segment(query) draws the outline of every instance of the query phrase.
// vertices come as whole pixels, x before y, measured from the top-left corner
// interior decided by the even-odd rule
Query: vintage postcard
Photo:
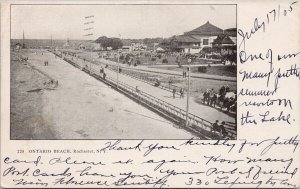
[[[1,187],[7,188],[197,188],[300,188],[299,176],[300,160],[299,142],[300,86],[300,4],[297,0],[259,1],[197,1],[11,1],[1,3]]]

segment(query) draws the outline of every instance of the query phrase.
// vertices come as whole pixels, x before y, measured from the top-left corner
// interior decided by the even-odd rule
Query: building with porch
[[[224,35],[229,36],[231,42],[233,42],[236,46],[236,28],[231,28],[226,30],[222,30],[222,29],[215,26],[208,21],[205,24],[195,29],[188,32],[186,32],[182,35],[176,36],[171,37],[169,42],[170,50],[185,53],[194,54],[198,53],[203,49],[212,48],[215,40],[219,37],[217,36]]]
[[[191,31],[183,33],[186,35],[192,37],[196,39],[200,42],[201,46],[201,48],[206,47],[212,47],[212,44],[215,38],[216,40],[217,36],[223,33],[223,30],[215,26],[207,21],[205,24]]]
[[[197,39],[191,36],[187,35],[181,35],[179,36],[174,36],[170,41],[170,49],[173,51],[181,52],[186,53],[194,54],[199,52],[200,50],[200,48],[201,42]]]

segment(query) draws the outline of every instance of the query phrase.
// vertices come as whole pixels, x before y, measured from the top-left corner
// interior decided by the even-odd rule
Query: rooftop
[[[228,35],[224,34],[220,34],[213,42],[213,44],[223,45],[227,44],[225,45],[233,45],[234,43],[230,38]]]
[[[225,30],[224,29],[224,34],[226,34],[231,37],[237,37],[237,28],[230,28]]]
[[[178,35],[180,36],[175,36],[173,40],[177,41],[178,42],[189,43],[196,42],[194,43],[200,42],[200,41],[196,39],[191,36],[187,35]]]
[[[186,35],[198,35],[215,36],[223,33],[223,30],[217,27],[212,24],[208,23],[210,22],[208,20],[205,24],[195,29],[188,32],[183,33]]]

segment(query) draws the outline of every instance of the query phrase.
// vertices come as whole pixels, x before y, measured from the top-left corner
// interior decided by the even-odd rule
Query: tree
[[[123,45],[122,41],[120,40],[122,39],[116,38],[111,38],[110,41],[111,39],[110,44],[110,45],[114,51],[115,50],[121,48]]]
[[[109,43],[109,38],[105,37],[107,36],[101,36],[103,37],[99,37],[99,38],[95,40],[95,42],[101,44],[101,45],[104,49],[108,49],[106,48],[110,46]]]
[[[121,40],[122,39],[116,38],[109,38],[105,36],[102,36],[95,40],[96,43],[100,43],[103,48],[107,49],[107,47],[112,47],[113,50],[120,48],[124,45],[123,44]]]

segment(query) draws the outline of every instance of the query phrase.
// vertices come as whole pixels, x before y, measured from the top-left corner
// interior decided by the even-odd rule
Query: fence
[[[138,71],[134,71],[129,69],[123,68],[125,67],[121,67],[119,68],[123,70],[119,73],[126,75],[143,82],[153,85],[157,82],[157,80],[156,78],[160,76],[154,74],[144,73]],[[156,87],[172,92],[174,88],[176,92],[176,94],[180,95],[180,91],[181,87],[176,86],[171,84],[172,83],[167,84],[161,83],[160,81],[160,84]],[[118,72],[118,66],[114,65],[110,65],[106,68],[115,72]],[[67,52],[69,53],[65,53],[65,56],[71,56],[75,57],[75,54],[71,53]],[[85,60],[88,62],[90,62],[94,63],[94,62],[90,60],[89,61]],[[83,59],[82,57],[78,57],[79,59]]]
[[[185,123],[186,115],[186,111],[173,105],[155,97],[145,92],[138,90],[134,87],[110,77],[103,78],[103,76],[98,70],[91,68],[87,69],[84,65],[82,65],[78,62],[76,63],[65,56],[60,55],[55,52],[51,52],[57,56],[76,67],[84,71],[94,77],[111,86],[115,89],[129,96],[137,101],[142,103],[152,109],[157,111],[162,114],[170,118],[180,124]],[[189,113],[188,116],[188,121],[189,129],[192,129],[204,139],[218,138],[218,135],[212,132],[212,124],[211,122],[193,114]],[[236,139],[236,133],[227,129],[229,139]]]
[[[122,73],[129,76],[141,81],[145,82],[151,85],[154,85],[156,83],[158,75],[150,74],[146,73],[142,73],[137,71],[127,70],[129,69],[124,68],[121,73]],[[171,84],[167,84],[161,83],[156,87],[158,87],[165,90],[170,91],[172,92],[174,88],[176,91],[176,93],[180,94],[179,90],[180,92],[181,87],[176,86]],[[115,68],[115,72],[117,69],[118,68]]]

